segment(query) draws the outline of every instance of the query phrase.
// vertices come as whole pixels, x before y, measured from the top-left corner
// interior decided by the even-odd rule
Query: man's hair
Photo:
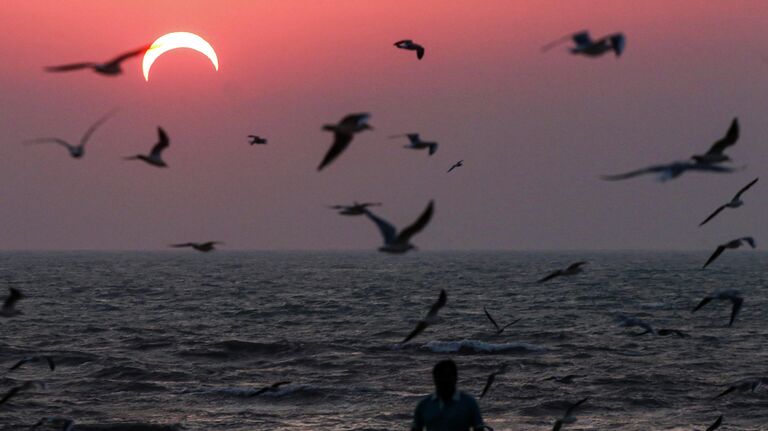
[[[458,372],[456,364],[453,360],[448,359],[439,362],[434,366],[433,371],[433,377],[437,377],[439,375],[451,375],[454,377],[458,377]]]

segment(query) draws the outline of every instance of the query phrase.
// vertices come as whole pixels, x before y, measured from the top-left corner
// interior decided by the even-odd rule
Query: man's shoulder
[[[477,403],[476,399],[470,394],[463,391],[459,391],[460,400],[467,403],[476,405]]]

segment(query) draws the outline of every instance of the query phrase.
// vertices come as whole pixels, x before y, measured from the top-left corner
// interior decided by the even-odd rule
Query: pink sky
[[[416,1],[117,1],[6,1],[0,4],[0,128],[0,203],[0,249],[157,249],[171,242],[221,240],[234,249],[375,249],[381,238],[366,218],[342,218],[324,206],[360,200],[383,201],[379,214],[399,226],[413,221],[431,198],[437,202],[434,222],[413,241],[423,249],[547,249],[708,248],[739,235],[767,238],[768,185],[759,183],[746,197],[747,206],[724,214],[702,229],[697,223],[768,166],[768,43],[763,33],[768,26],[768,3],[761,1]],[[125,75],[111,79],[87,71],[45,74],[43,66],[88,60],[105,60],[173,31],[196,32],[211,43],[219,56],[220,70],[215,72],[206,58],[190,49],[168,52],[154,64],[149,84],[142,78],[140,58],[125,62]],[[610,184],[597,177],[682,158],[704,150],[724,133],[734,115],[742,121],[741,141],[729,151],[737,165],[749,165],[745,172],[723,176],[693,174],[663,185],[648,177]],[[557,37],[586,28],[596,36],[623,30],[628,46],[622,58],[585,59],[567,54],[564,47],[542,54],[539,48]],[[371,112],[374,131],[359,135],[344,154],[323,173],[315,170],[333,138],[320,126],[360,110]],[[55,135],[74,142],[97,117],[118,106],[121,111],[93,135],[83,159],[73,160],[57,146],[23,146],[26,139]],[[171,137],[166,171],[120,158],[150,149],[159,124]],[[412,131],[441,144],[436,155],[402,149],[403,141],[387,139],[389,135]],[[391,43],[409,37],[427,47],[424,61],[393,47]],[[269,146],[249,147],[247,134],[267,136]],[[462,158],[466,166],[446,176],[448,166]]]

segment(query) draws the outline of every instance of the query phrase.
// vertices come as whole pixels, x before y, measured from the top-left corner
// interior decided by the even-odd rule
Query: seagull
[[[167,164],[162,160],[161,155],[164,150],[169,146],[169,139],[162,127],[158,127],[158,132],[159,140],[152,149],[149,156],[139,154],[135,156],[125,158],[125,160],[142,160],[151,165],[158,167],[167,167]]]
[[[416,51],[417,57],[420,61],[423,58],[425,50],[423,46],[415,43],[412,40],[408,39],[406,40],[402,40],[395,43],[394,44],[397,48],[402,49]]]
[[[728,388],[724,391],[715,397],[715,399],[722,397],[735,391],[744,392],[749,392],[754,393],[760,387],[764,384],[768,383],[768,378],[755,378],[751,379],[746,379],[735,383]]]
[[[4,404],[19,393],[21,392],[25,392],[34,388],[38,388],[43,390],[47,388],[45,382],[37,381],[27,381],[21,385],[11,388],[0,400],[0,405]]]
[[[509,365],[505,363],[500,366],[497,370],[489,375],[486,381],[486,383],[479,398],[483,398],[489,390],[491,386],[494,382],[497,375],[500,375],[505,373]]]
[[[51,356],[43,355],[38,355],[34,356],[29,356],[24,358],[20,360],[9,369],[10,372],[19,368],[23,365],[27,363],[35,363],[39,362],[46,361],[51,371],[55,371],[55,363]]]
[[[697,311],[708,303],[713,300],[721,300],[730,301],[732,305],[730,321],[728,326],[732,326],[743,304],[743,299],[737,290],[726,290],[717,292],[705,297],[691,312],[693,313]]]
[[[16,302],[25,297],[20,291],[12,287],[8,289],[10,292],[8,296],[0,309],[0,317],[13,317],[22,314],[22,312],[16,309],[15,306]]]
[[[543,380],[545,381],[549,381],[553,380],[558,383],[565,384],[572,384],[574,379],[577,378],[581,378],[586,377],[585,375],[581,375],[569,374],[570,375],[562,376],[552,376],[545,379]]]
[[[335,205],[328,207],[332,209],[339,210],[340,215],[354,216],[361,215],[365,214],[365,209],[372,206],[381,206],[381,203],[372,203],[366,202],[362,203],[354,202],[353,205]]]
[[[438,300],[432,305],[425,318],[419,322],[415,328],[400,344],[404,344],[411,340],[422,332],[431,324],[437,323],[438,319],[437,315],[440,309],[446,305],[447,301],[447,295],[445,290],[441,290]]]
[[[690,158],[694,160],[698,163],[705,164],[713,164],[730,161],[729,157],[723,153],[725,149],[735,144],[739,138],[739,127],[738,118],[734,118],[725,136],[714,143],[706,153],[702,155],[695,155]]]
[[[456,168],[459,167],[463,166],[463,160],[460,160],[450,167],[450,169],[446,172],[449,173]]]
[[[26,141],[27,144],[54,143],[61,145],[67,149],[72,157],[78,159],[84,155],[85,145],[95,130],[103,124],[108,119],[113,115],[115,111],[112,111],[99,119],[91,126],[87,129],[85,133],[81,138],[78,145],[73,145],[62,139],[53,137],[47,138],[42,138]]]
[[[663,329],[658,329],[656,332],[658,336],[667,336],[674,335],[680,338],[687,338],[691,336],[682,331],[674,329],[662,328]]]
[[[636,317],[623,315],[619,315],[617,318],[621,327],[627,327],[625,328],[635,327],[639,327],[645,329],[645,331],[640,333],[631,334],[637,336],[647,334],[647,333],[656,334],[656,332],[651,325],[644,321]]]
[[[578,274],[584,270],[580,267],[588,262],[585,261],[580,261],[572,264],[566,268],[561,270],[557,270],[552,272],[539,280],[538,279],[538,283],[542,283],[550,280],[557,277],[564,276],[570,276]]]
[[[186,243],[174,244],[170,245],[170,247],[178,248],[189,247],[201,252],[209,252],[215,250],[215,245],[219,244],[223,244],[222,242],[214,241],[210,241],[208,242],[200,243],[190,242]]]
[[[705,431],[714,431],[720,427],[722,423],[723,419],[723,415],[720,415],[715,421],[715,422],[710,425]],[[697,431],[699,430],[694,430]]]
[[[318,168],[319,171],[329,164],[343,152],[352,140],[355,133],[365,130],[372,130],[373,128],[367,124],[370,114],[366,113],[349,114],[341,120],[337,125],[329,124],[323,125],[323,130],[334,132],[334,142],[322,161]]]
[[[544,46],[541,51],[547,51],[565,41],[572,39],[576,46],[570,49],[571,53],[577,55],[584,55],[590,57],[599,57],[609,51],[613,51],[616,57],[619,57],[622,53],[626,44],[626,37],[621,33],[615,33],[593,41],[589,35],[588,31],[582,31],[556,40]]]
[[[418,150],[423,149],[428,149],[428,153],[431,157],[436,151],[439,143],[434,142],[421,141],[419,133],[409,133],[402,135],[395,135],[390,138],[405,136],[410,140],[408,145],[404,146],[404,148],[414,149]]]
[[[41,426],[46,425],[57,428],[61,431],[73,431],[74,429],[75,421],[71,419],[59,417],[45,417],[40,420],[30,428],[32,429],[36,429]]]
[[[677,178],[687,171],[694,171],[720,173],[731,173],[740,169],[710,164],[685,161],[678,161],[668,164],[653,165],[648,167],[625,173],[613,175],[605,175],[600,178],[605,180],[614,181],[627,179],[646,174],[659,174],[658,180],[663,182],[669,180]]]
[[[698,226],[702,226],[708,222],[716,216],[722,211],[726,208],[737,208],[743,205],[744,203],[741,199],[741,195],[754,185],[760,178],[756,178],[744,187],[733,197],[731,201],[721,206],[717,209],[702,222]]]
[[[490,321],[494,326],[496,329],[496,335],[501,334],[504,330],[518,322],[523,318],[519,318],[506,325],[502,327],[500,327],[487,310],[487,308],[486,307],[482,308],[484,309],[485,314]]]
[[[417,220],[411,225],[402,230],[397,234],[396,229],[393,225],[377,216],[367,209],[364,209],[365,215],[375,223],[379,229],[384,239],[384,245],[378,249],[380,251],[395,254],[402,254],[416,247],[409,242],[412,237],[423,229],[429,222],[433,214],[433,201],[430,201],[427,207]]]
[[[756,246],[754,239],[751,237],[744,237],[735,239],[724,244],[719,245],[714,252],[702,267],[705,268],[716,259],[727,249],[737,249],[746,243],[750,245],[753,250]]]
[[[150,45],[146,45],[133,51],[127,52],[104,63],[85,62],[56,66],[45,67],[47,72],[64,72],[89,68],[93,69],[93,71],[107,76],[116,76],[122,73],[121,63],[125,60],[143,53],[152,47]]]
[[[251,145],[258,144],[267,144],[267,140],[266,138],[262,138],[258,136],[254,135],[247,135],[250,139],[250,143]]]
[[[562,418],[557,419],[553,427],[553,431],[559,431],[564,426],[562,425],[576,422],[576,419],[573,415],[573,413],[578,407],[589,399],[589,397],[585,397],[585,398],[571,405],[566,411]]]
[[[288,381],[281,381],[273,384],[269,386],[264,387],[251,394],[250,397],[254,397],[262,394],[268,392],[274,392],[278,390],[280,386],[289,384],[292,382]]]

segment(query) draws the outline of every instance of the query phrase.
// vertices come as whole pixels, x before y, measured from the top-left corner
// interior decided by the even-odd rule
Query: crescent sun
[[[155,40],[149,49],[144,54],[142,67],[145,80],[149,81],[149,73],[152,65],[156,60],[159,57],[167,51],[179,48],[189,48],[197,51],[207,56],[217,71],[219,67],[217,55],[211,45],[201,37],[195,34],[187,32],[173,32],[162,36]]]

